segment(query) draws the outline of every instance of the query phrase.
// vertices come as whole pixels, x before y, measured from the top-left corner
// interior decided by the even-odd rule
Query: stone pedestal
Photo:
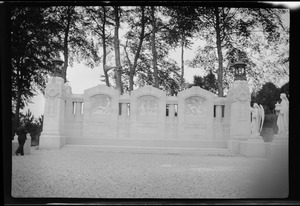
[[[231,152],[235,154],[239,154],[240,152],[240,140],[235,138],[233,138],[229,140],[228,143],[228,148]]]
[[[39,149],[60,149],[66,142],[66,138],[64,134],[65,130],[65,109],[66,105],[65,94],[66,88],[64,84],[64,80],[60,77],[51,77],[46,87],[45,94],[45,109],[44,114],[43,131],[40,136]]]
[[[276,134],[278,135],[274,135],[273,141],[271,142],[276,143],[287,143],[288,141],[288,136],[286,135],[279,134],[281,135]]]
[[[289,143],[288,138],[287,136],[279,135],[275,135],[273,140],[271,144],[270,143],[271,156],[272,158],[283,159],[281,158],[286,158],[288,157],[289,147]]]
[[[251,97],[249,87],[247,81],[241,80],[239,80],[234,82],[232,88],[228,91],[227,100],[229,104],[230,108],[230,138],[233,139],[242,139],[247,140],[250,136],[250,105]]]
[[[240,154],[241,154],[248,157],[256,157],[261,158],[266,157],[266,145],[262,138],[263,137],[256,137],[254,138],[250,138],[245,141],[241,141],[240,146]]]

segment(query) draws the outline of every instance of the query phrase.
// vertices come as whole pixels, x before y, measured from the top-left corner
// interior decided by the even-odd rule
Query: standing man
[[[24,145],[27,138],[26,137],[26,131],[24,126],[20,126],[17,130],[18,140],[19,146],[17,150],[16,149],[15,153],[18,157],[18,154],[21,154],[23,157],[24,153]]]

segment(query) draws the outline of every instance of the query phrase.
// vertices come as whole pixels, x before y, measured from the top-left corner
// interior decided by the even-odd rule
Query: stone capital
[[[65,92],[64,80],[60,77],[51,77],[48,82],[45,91],[45,97],[58,97],[62,96]]]
[[[240,102],[251,101],[251,96],[249,87],[247,82],[245,81],[235,81],[233,84],[232,88],[229,91],[227,96],[227,100],[232,103],[233,102]]]

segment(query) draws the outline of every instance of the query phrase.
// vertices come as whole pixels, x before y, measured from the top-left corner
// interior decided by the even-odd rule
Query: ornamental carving
[[[241,101],[246,101],[250,96],[251,95],[248,88],[244,87],[239,87],[241,88],[237,89],[237,93],[236,98]]]
[[[110,96],[101,94],[99,95],[92,96],[90,101],[91,105],[91,113],[94,114],[110,114],[111,112],[111,102],[112,98]]]
[[[185,112],[186,116],[204,116],[206,114],[205,105],[205,99],[201,97],[197,96],[192,96],[194,97],[190,97],[185,100]]]
[[[61,95],[61,84],[63,83],[63,79],[61,78],[50,78],[46,88],[45,91],[45,96],[48,97],[55,97]]]
[[[144,95],[146,96],[139,97],[137,102],[138,110],[138,114],[141,115],[158,115],[158,98],[153,96],[148,95]]]
[[[50,85],[50,86],[46,88],[45,93],[46,97],[55,97],[59,95],[60,94],[59,85]]]
[[[241,83],[234,85],[229,91],[227,97],[228,101],[233,102],[240,101],[244,102],[245,101],[251,101],[251,95],[247,83]]]

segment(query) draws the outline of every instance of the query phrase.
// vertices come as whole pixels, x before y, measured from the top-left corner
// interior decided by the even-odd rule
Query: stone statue
[[[252,113],[251,126],[251,136],[254,137],[259,137],[261,132],[264,120],[264,116],[265,116],[263,107],[262,106],[261,104],[260,106],[256,103],[254,103],[253,107],[250,108],[250,112]]]
[[[277,121],[277,125],[279,130],[278,131],[278,135],[283,136],[288,136],[289,120],[289,102],[286,96],[286,94],[282,93],[280,94],[281,102],[279,105],[278,101],[275,106],[275,110],[277,115],[278,115]]]

